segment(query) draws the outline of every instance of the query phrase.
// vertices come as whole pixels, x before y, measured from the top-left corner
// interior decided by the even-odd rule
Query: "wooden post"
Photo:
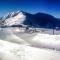
[[[53,29],[53,36],[54,34],[54,27]]]

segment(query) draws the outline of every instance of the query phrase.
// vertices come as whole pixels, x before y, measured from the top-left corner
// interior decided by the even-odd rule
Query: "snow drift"
[[[34,38],[33,36],[32,43],[32,45],[36,47],[40,47],[39,48],[41,47],[44,48],[53,49],[60,50],[60,35],[55,35],[43,34],[39,34],[41,33],[37,34]]]
[[[59,52],[60,46],[60,35],[51,35],[47,34],[35,33],[30,34],[28,33],[23,33],[25,34],[21,33],[21,35],[19,31],[19,33],[15,31],[16,30],[15,28],[14,31],[12,30],[14,29],[9,29],[10,28],[6,29],[8,28],[5,29],[4,27],[3,31],[0,31],[0,60],[59,60],[60,58],[60,50]],[[15,36],[15,33],[17,34]],[[14,32],[15,32],[14,34],[13,32]],[[24,34],[24,38],[23,36]],[[21,37],[22,35],[22,39]]]
[[[57,51],[50,50],[42,49],[31,47],[25,45],[21,45],[9,42],[1,40],[0,41],[0,60],[59,60],[60,58],[60,53]]]

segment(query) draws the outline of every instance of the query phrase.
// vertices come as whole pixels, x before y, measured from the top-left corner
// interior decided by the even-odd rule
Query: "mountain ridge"
[[[22,11],[16,11],[18,12],[15,12],[11,13],[13,12],[10,13],[6,16],[4,22],[5,20],[4,25],[4,26],[8,26],[17,25],[26,25],[31,27],[34,26],[32,27],[36,27],[39,28],[37,27],[42,28],[54,28],[59,27],[60,29],[60,19],[59,18],[55,18],[55,17],[49,14],[45,13],[37,12],[39,13],[32,14]]]

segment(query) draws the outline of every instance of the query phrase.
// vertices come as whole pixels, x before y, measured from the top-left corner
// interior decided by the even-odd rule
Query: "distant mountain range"
[[[0,18],[0,21],[3,21],[3,25],[6,26],[12,26],[16,25],[14,26],[25,25],[31,27],[44,28],[60,28],[60,19],[56,18],[53,16],[49,14],[44,13],[40,13],[40,12],[35,14],[31,14],[23,11],[16,11],[18,12],[13,12],[9,13],[5,16],[2,18]],[[1,22],[0,24],[1,26]]]

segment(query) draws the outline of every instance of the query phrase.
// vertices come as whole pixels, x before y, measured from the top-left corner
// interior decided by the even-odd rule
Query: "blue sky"
[[[60,18],[60,1],[58,0],[0,0],[0,16],[2,16],[8,13],[9,12],[13,11],[22,10],[30,13],[34,13],[41,12],[50,14],[58,18]]]

